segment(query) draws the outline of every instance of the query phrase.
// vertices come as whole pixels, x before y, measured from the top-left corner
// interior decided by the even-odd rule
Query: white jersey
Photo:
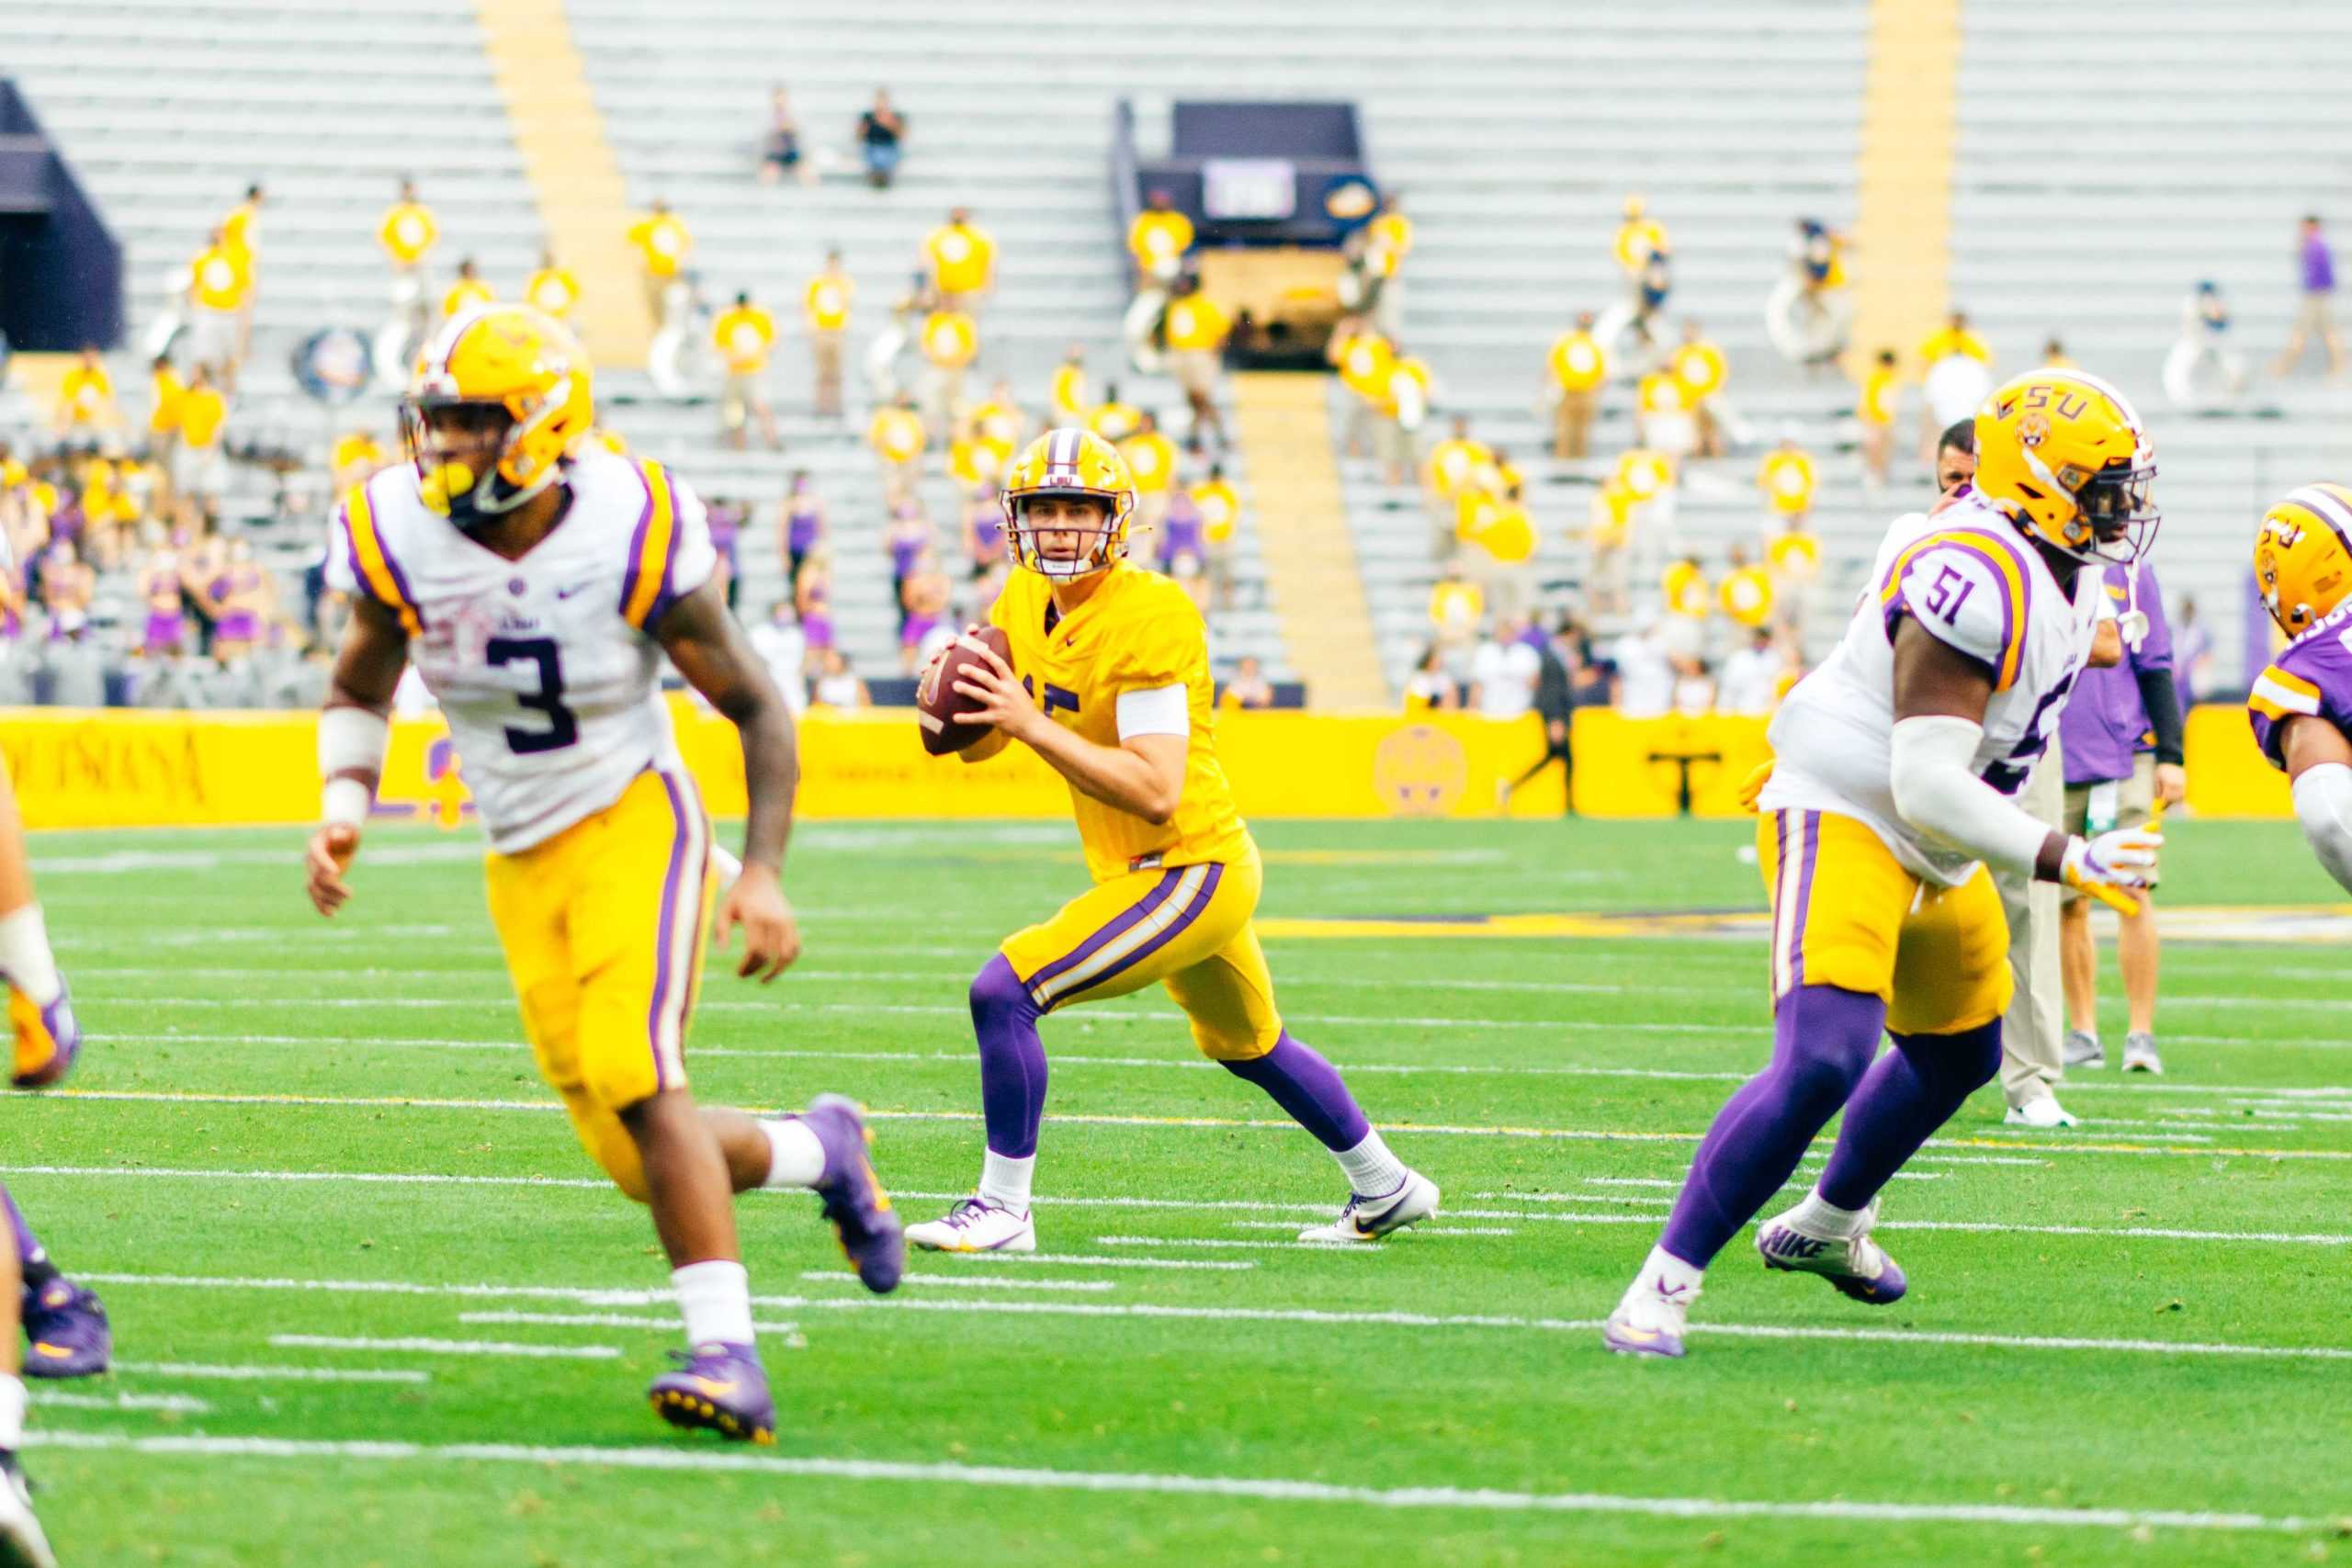
[[[707,581],[716,562],[701,502],[658,464],[635,462],[592,446],[570,466],[571,505],[555,528],[520,560],[508,560],[477,543],[421,502],[413,466],[390,467],[350,492],[337,513],[328,556],[329,584],[394,609],[409,630],[412,661],[447,716],[465,782],[500,853],[514,853],[547,839],[616,801],[638,774],[651,767],[684,773],[658,681],[663,655],[648,630],[670,605]]]
[[[1895,811],[1891,783],[1894,627],[1905,616],[1991,671],[1995,682],[1971,770],[2003,795],[2015,798],[2057,728],[2062,709],[2087,658],[2103,595],[2100,571],[2079,571],[2072,596],[2063,592],[2040,552],[2007,516],[1964,488],[1932,517],[1915,514],[1896,521],[1880,549],[1868,590],[1836,649],[1788,694],[1767,732],[1776,761],[1758,808],[1824,810],[1869,824],[1908,871],[1933,882],[1956,887],[1973,874],[1977,859],[1905,823]]]

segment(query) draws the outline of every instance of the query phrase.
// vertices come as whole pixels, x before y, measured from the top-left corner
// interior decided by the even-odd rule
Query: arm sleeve
[[[2177,765],[2185,762],[2184,722],[2172,671],[2168,662],[2156,668],[2133,668],[2141,701],[2149,721],[2157,762]]]
[[[1118,734],[1122,741],[1142,735],[1169,735],[1187,738],[1190,734],[1189,696],[1185,684],[1175,683],[1155,688],[1138,688],[1121,691],[1115,698],[1115,713]]]
[[[1902,573],[1883,603],[1890,640],[1898,619],[1907,615],[1936,638],[1990,670],[1996,690],[2006,690],[2017,680],[2027,627],[2027,578],[2019,562],[1988,536],[1982,545],[1963,536],[1917,550],[1899,570]]]
[[[1952,716],[1924,716],[1903,719],[1893,727],[1891,782],[1896,810],[1907,823],[1984,861],[1997,870],[2030,877],[2049,830],[1973,773],[1971,765],[1984,733],[1980,724]]]
[[[2293,782],[2292,792],[2296,814],[2308,841],[2324,868],[2346,891],[2352,891],[2352,768],[2339,763],[2325,763],[2308,768]]]

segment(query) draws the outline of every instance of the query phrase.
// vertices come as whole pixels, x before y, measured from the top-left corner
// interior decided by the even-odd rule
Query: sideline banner
[[[0,745],[28,825],[34,828],[310,823],[318,812],[314,716],[308,713],[190,713],[129,710],[13,709],[0,715]],[[1544,756],[1543,727],[1533,716],[1501,723],[1455,714],[1342,716],[1290,711],[1220,713],[1217,746],[1244,816],[1261,818],[1492,818],[1499,784],[1514,779]],[[801,722],[799,815],[809,819],[919,818],[1060,818],[1069,809],[1066,785],[1023,747],[978,766],[922,753],[910,711],[815,712]],[[1609,710],[1583,709],[1575,717],[1577,809],[1595,818],[1652,818],[1674,816],[1737,817],[1736,787],[1767,754],[1763,720],[1724,716],[1630,719]],[[2214,704],[2188,718],[2190,807],[2209,816],[2285,817],[2292,813],[2286,784],[2255,750],[2242,709]],[[438,718],[395,722],[378,814],[454,824],[472,810],[446,728]],[[681,750],[714,816],[740,816],[745,806],[740,751],[731,724],[686,697],[672,697]],[[1511,816],[1554,817],[1563,809],[1563,773],[1550,766],[1511,800]]]

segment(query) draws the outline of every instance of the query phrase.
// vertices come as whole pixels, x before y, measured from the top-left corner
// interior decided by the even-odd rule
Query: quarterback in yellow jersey
[[[923,1247],[960,1251],[1033,1251],[1037,1244],[1029,1198],[1048,1069],[1037,1021],[1061,1006],[1117,997],[1159,983],[1187,1015],[1201,1053],[1261,1088],[1329,1149],[1348,1177],[1351,1193],[1336,1222],[1302,1232],[1304,1241],[1368,1242],[1436,1213],[1439,1188],[1401,1163],[1372,1128],[1331,1064],[1284,1032],[1253,922],[1263,867],[1216,753],[1204,623],[1179,584],[1125,560],[1136,490],[1118,451],[1093,433],[1060,427],[1034,440],[1008,471],[1002,503],[1018,570],[995,603],[989,620],[1008,637],[1012,660],[967,665],[956,689],[971,703],[961,716],[994,728],[963,753],[977,761],[1018,740],[1066,778],[1093,886],[1048,919],[1010,936],[972,983],[970,1000],[980,1059],[987,1147],[978,1191],[938,1221],[910,1227],[907,1239]]]
[[[772,1441],[775,1414],[752,1337],[747,1273],[740,1260],[731,1193],[758,1187],[812,1188],[869,1288],[893,1289],[904,1260],[901,1231],[866,1162],[864,1118],[846,1099],[822,1096],[801,1116],[767,1121],[697,1106],[688,1089],[684,1050],[715,897],[718,942],[740,923],[747,935],[741,975],[772,979],[797,955],[798,939],[779,881],[798,767],[789,711],[726,604],[701,502],[661,465],[620,457],[594,440],[590,365],[564,327],[526,306],[467,310],[444,326],[422,355],[402,415],[411,463],[379,471],[343,501],[329,549],[329,579],[354,604],[318,733],[325,808],[308,852],[309,895],[322,915],[336,913],[384,761],[390,697],[410,660],[441,705],[469,787],[489,833],[488,897],[535,1057],[586,1148],[624,1192],[650,1206],[686,1323],[689,1352],[649,1391],[664,1419],[748,1441]],[[722,855],[676,745],[658,682],[663,657],[741,731],[750,805],[741,861],[720,897]]]

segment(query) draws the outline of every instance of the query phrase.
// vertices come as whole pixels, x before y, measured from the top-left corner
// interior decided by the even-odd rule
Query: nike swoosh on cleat
[[[733,1382],[718,1382],[698,1377],[693,1380],[697,1387],[713,1399],[723,1398],[734,1393],[738,1385]]]
[[[46,1357],[63,1357],[72,1354],[71,1348],[36,1340],[31,1348],[37,1352]]]

